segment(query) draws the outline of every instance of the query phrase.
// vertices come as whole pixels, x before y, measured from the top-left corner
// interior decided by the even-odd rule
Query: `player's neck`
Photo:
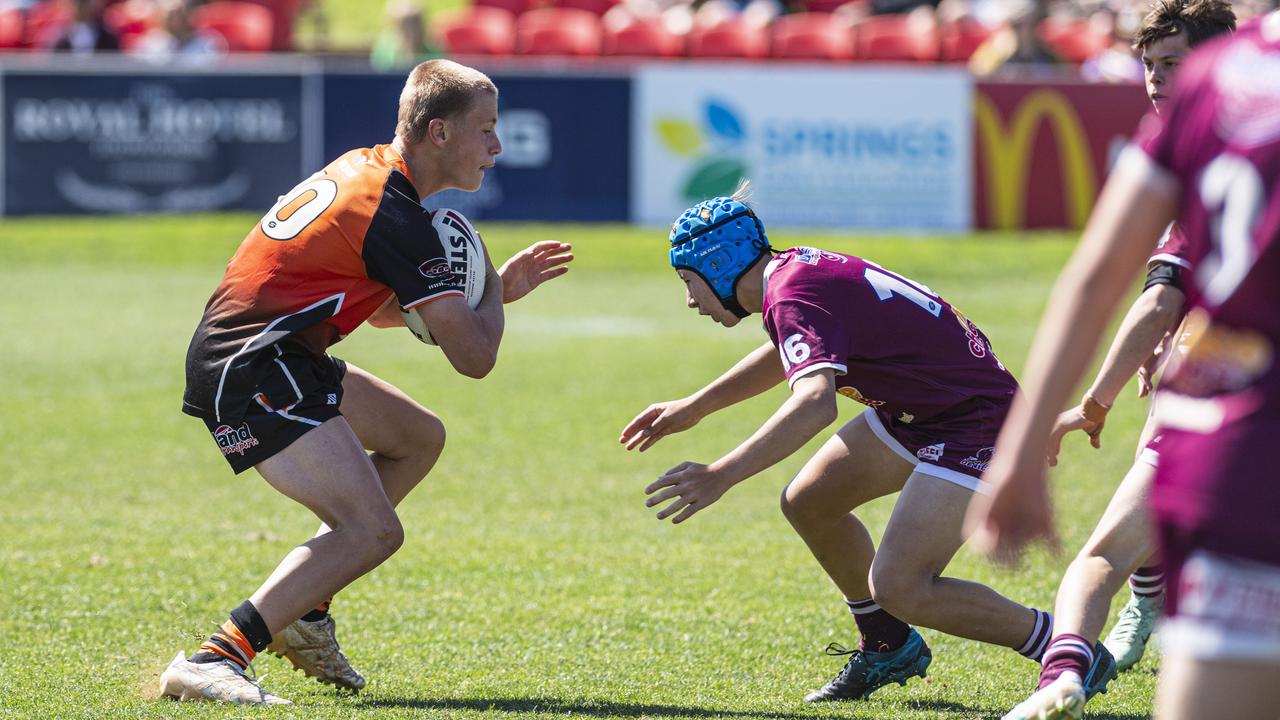
[[[396,135],[391,144],[393,149],[400,154],[405,164],[410,180],[418,194],[419,198],[424,199],[446,188],[445,184],[439,180],[442,176],[435,165],[422,149],[421,145],[412,145],[406,142],[400,137]]]

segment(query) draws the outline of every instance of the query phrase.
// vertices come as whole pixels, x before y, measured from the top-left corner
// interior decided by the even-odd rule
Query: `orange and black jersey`
[[[347,152],[281,198],[247,236],[228,265],[223,281],[210,299],[189,347],[186,363],[187,383],[182,410],[189,414],[224,421],[238,420],[251,400],[260,378],[271,368],[279,352],[272,347],[282,341],[301,345],[318,356],[370,317],[393,294],[406,309],[449,295],[463,296],[460,280],[450,271],[447,250],[432,227],[430,213],[422,208],[402,157],[389,144]]]

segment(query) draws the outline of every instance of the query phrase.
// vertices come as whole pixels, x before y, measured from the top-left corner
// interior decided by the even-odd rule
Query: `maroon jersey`
[[[835,370],[838,392],[874,408],[887,425],[927,426],[973,416],[974,401],[1004,408],[1017,390],[1016,381],[995,357],[987,339],[980,329],[928,288],[861,258],[802,246],[781,253],[768,264],[763,310],[765,330],[781,355],[789,385],[802,376],[826,367]]]
[[[1194,269],[1186,288],[1189,301],[1188,324],[1193,337],[1184,355],[1170,367],[1155,403],[1164,434],[1154,500],[1166,545],[1176,561],[1196,546],[1280,565],[1280,482],[1276,482],[1271,449],[1280,430],[1280,373],[1275,356],[1280,340],[1280,140],[1280,13],[1273,13],[1230,36],[1199,47],[1179,71],[1179,90],[1166,113],[1145,119],[1138,137],[1154,179],[1178,189],[1180,214],[1177,221],[1186,236],[1188,261]]]
[[[1190,249],[1186,236],[1176,223],[1171,223],[1158,242],[1155,251],[1148,260],[1148,268],[1160,263],[1166,263],[1174,265],[1184,270],[1191,270],[1191,264],[1187,256]]]

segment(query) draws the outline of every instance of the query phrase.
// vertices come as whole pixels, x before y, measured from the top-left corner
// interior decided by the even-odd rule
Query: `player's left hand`
[[[511,303],[520,299],[548,280],[561,276],[569,270],[568,265],[574,258],[571,244],[557,241],[540,241],[514,255],[504,263],[498,272],[503,282],[503,303]]]
[[[710,469],[707,465],[686,461],[674,467],[645,489],[645,493],[650,496],[646,501],[646,507],[653,507],[674,498],[673,502],[656,514],[657,519],[664,520],[674,514],[673,523],[678,524],[717,501],[734,483],[724,475]]]

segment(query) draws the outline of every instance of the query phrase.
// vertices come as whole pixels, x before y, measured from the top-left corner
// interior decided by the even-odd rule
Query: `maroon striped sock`
[[[1152,564],[1139,568],[1129,577],[1129,585],[1134,596],[1141,597],[1154,597],[1164,593],[1164,569],[1162,563],[1157,562]]]
[[[1083,636],[1072,634],[1063,634],[1053,638],[1044,654],[1043,662],[1044,664],[1037,689],[1042,689],[1051,683],[1068,670],[1073,671],[1082,679],[1086,676],[1094,658],[1093,645]]]
[[[1043,655],[1053,633],[1053,618],[1052,613],[1032,608],[1030,609],[1035,615],[1035,621],[1030,634],[1025,642],[1014,650],[1031,660],[1039,661]]]

